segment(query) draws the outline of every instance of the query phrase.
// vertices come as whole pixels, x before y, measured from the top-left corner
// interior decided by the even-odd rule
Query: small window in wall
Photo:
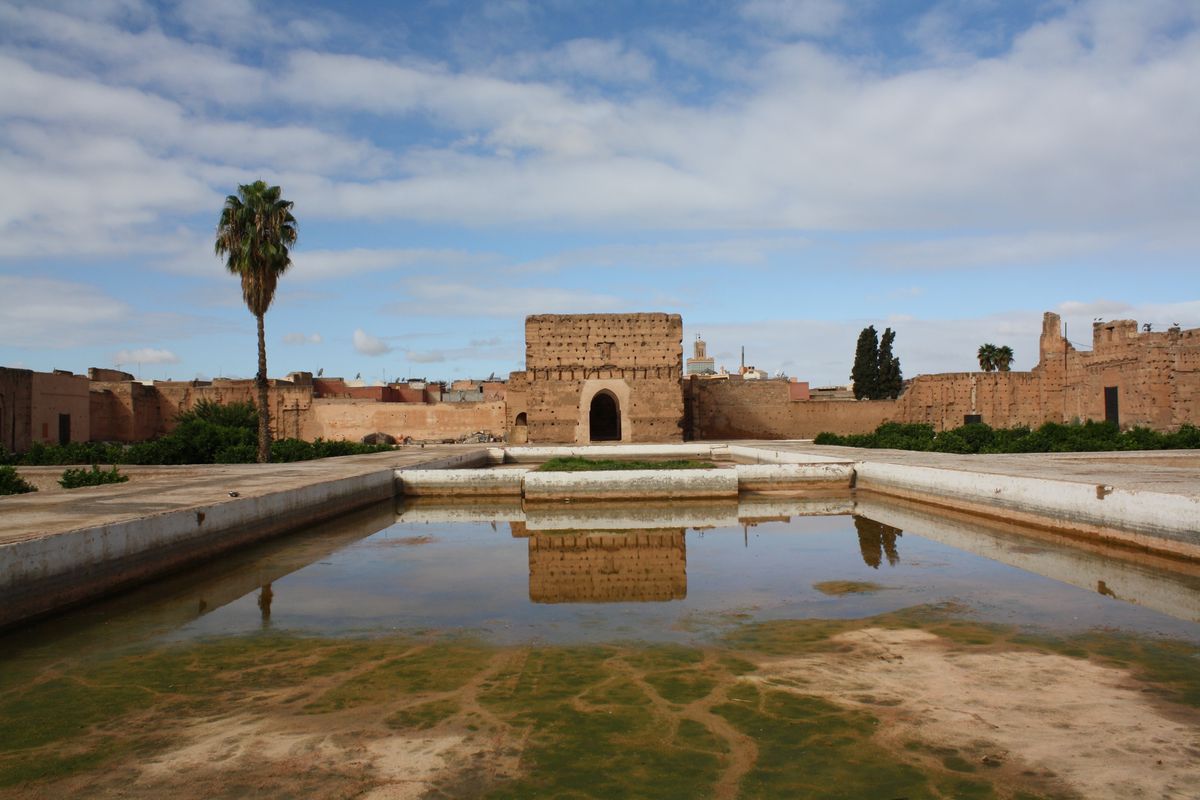
[[[42,428],[41,437],[43,441],[49,440],[49,424],[46,422],[42,422]]]
[[[71,439],[71,418],[69,414],[58,414],[58,441],[60,445],[65,445],[70,443]]]
[[[964,414],[964,425],[975,424],[982,423],[982,414]]]

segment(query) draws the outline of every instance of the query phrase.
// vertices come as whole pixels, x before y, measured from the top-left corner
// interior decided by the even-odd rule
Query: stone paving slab
[[[1091,484],[1102,484],[1133,491],[1151,491],[1200,497],[1200,450],[978,455],[966,455],[814,445],[809,442],[747,441],[737,443],[771,450],[863,461],[968,471],[991,474]]]
[[[197,465],[179,466],[129,466],[120,469],[131,476],[130,482],[66,491],[54,486],[52,490],[0,498],[0,545],[91,527],[104,526],[183,509],[233,501],[228,492],[235,491],[240,498],[251,498],[310,484],[315,481],[342,478],[409,467],[455,455],[487,451],[487,445],[437,445],[423,447],[407,447],[388,452],[282,464]],[[21,475],[29,474],[38,484],[56,481],[65,467],[19,467]]]

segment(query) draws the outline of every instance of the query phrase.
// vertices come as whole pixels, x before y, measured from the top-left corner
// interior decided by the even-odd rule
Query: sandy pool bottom
[[[1063,639],[1035,638],[1008,627],[967,622],[937,609],[919,608],[857,621],[792,620],[744,624],[703,645],[498,646],[463,637],[409,635],[354,639],[267,634],[186,642],[52,665],[13,662],[0,679],[0,797],[242,798],[249,797],[420,798],[424,797],[933,798],[1195,798],[1200,784],[1200,652],[1194,645],[1097,632]]]

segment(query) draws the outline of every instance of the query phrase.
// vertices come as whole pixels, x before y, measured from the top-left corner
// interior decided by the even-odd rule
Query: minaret
[[[694,342],[694,350],[693,357],[686,359],[686,365],[685,374],[691,375],[696,374],[712,374],[715,372],[714,365],[714,359],[706,355],[706,343],[698,333]]]

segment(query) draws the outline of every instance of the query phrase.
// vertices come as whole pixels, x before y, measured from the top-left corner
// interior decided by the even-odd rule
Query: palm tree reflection
[[[900,529],[877,522],[861,516],[854,516],[854,523],[858,536],[861,554],[865,565],[878,570],[885,555],[889,566],[894,566],[900,562],[895,540],[903,534]]]

